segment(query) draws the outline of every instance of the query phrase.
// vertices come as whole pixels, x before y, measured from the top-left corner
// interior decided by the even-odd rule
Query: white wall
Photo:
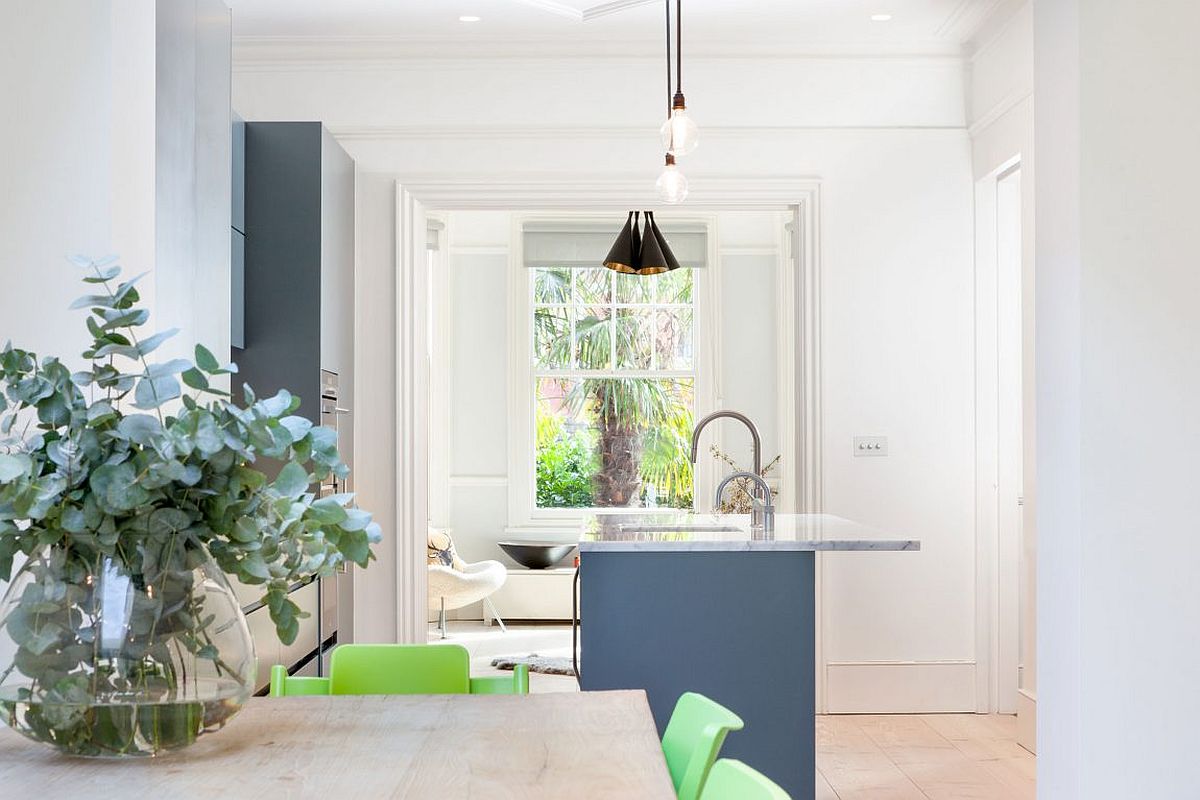
[[[1019,159],[1021,171],[1022,289],[1023,408],[1024,412],[1022,538],[1020,573],[1020,630],[1023,659],[1022,694],[1018,701],[1023,724],[1021,742],[1033,750],[1033,714],[1037,693],[1036,614],[1037,534],[1036,392],[1035,203],[1036,168],[1034,147],[1033,92],[1033,10],[1030,2],[1003,9],[978,36],[970,62],[970,106],[973,172],[976,182],[993,181],[997,172]]]
[[[1200,164],[1193,154],[1200,113],[1194,90],[1200,59],[1194,40],[1200,6],[1184,0],[1144,3],[1066,0],[1035,5],[1037,143],[1039,163],[1037,199],[1040,541],[1039,604],[1039,795],[1060,800],[1141,797],[1184,798],[1200,795],[1200,764],[1194,756],[1194,727],[1200,708],[1194,666],[1200,658],[1200,641],[1192,627],[1200,611],[1194,566],[1200,562],[1200,495],[1193,453],[1199,445],[1200,319],[1193,308],[1200,291],[1195,242]]]
[[[151,325],[166,328],[184,318],[184,329],[169,350],[190,355],[196,340],[208,343],[216,354],[229,351],[229,142],[230,22],[228,9],[218,0],[168,5],[169,16],[158,16],[155,2],[77,2],[50,0],[11,7],[0,30],[0,91],[10,123],[0,129],[0,265],[0,342],[75,361],[89,342],[82,311],[68,311],[69,303],[86,291],[78,269],[64,260],[68,254],[121,255],[127,277],[150,270],[139,288],[152,314]]]
[[[85,292],[78,269],[64,261],[68,254],[121,255],[127,277],[150,270],[140,287],[152,313],[152,325],[185,329],[167,350],[189,354],[195,341],[206,341],[215,352],[228,352],[229,320],[228,298],[230,178],[229,170],[230,12],[219,0],[164,5],[169,15],[158,15],[154,2],[52,2],[13,7],[0,36],[0,88],[11,121],[0,134],[5,192],[0,199],[0,265],[7,282],[0,303],[4,327],[0,337],[43,353],[75,358],[88,342],[83,313],[66,310],[72,300]]]
[[[941,57],[799,57],[788,59],[696,59],[689,66],[689,102],[702,130],[702,146],[682,165],[701,194],[704,177],[741,177],[752,192],[756,181],[785,176],[819,178],[823,389],[824,509],[924,541],[921,554],[847,554],[824,558],[825,657],[831,664],[830,709],[874,707],[881,692],[905,710],[975,710],[975,633],[973,481],[972,152],[966,129],[965,72],[961,60]],[[492,180],[568,181],[583,176],[636,177],[651,185],[662,161],[655,131],[659,105],[659,59],[549,58],[419,60],[398,51],[389,57],[355,60],[353,46],[309,44],[301,55],[284,42],[277,48],[235,50],[235,105],[247,119],[322,119],[361,165],[405,180],[463,180],[486,190]],[[889,435],[892,455],[885,459],[853,458],[850,439],[861,434]],[[485,270],[494,256],[466,253],[463,269]],[[482,486],[472,491],[502,500],[504,487]],[[480,413],[490,416],[502,401],[495,390]],[[488,455],[477,467],[492,469]]]

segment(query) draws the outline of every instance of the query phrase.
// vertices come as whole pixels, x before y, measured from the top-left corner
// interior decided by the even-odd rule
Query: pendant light
[[[637,217],[639,212],[630,211],[625,224],[605,259],[602,265],[609,269],[617,272],[629,274],[637,274],[641,261],[641,242],[638,230]]]
[[[679,269],[681,265],[673,254],[665,237],[657,225],[652,211],[645,211],[646,224],[642,239],[642,256],[639,274],[648,275]]]
[[[667,119],[660,128],[660,134],[664,148],[670,154],[675,157],[686,155],[693,151],[698,145],[698,127],[687,113],[685,96],[682,91],[682,42],[681,27],[682,19],[681,0],[676,0],[677,10],[675,27],[676,35],[676,63],[675,90],[672,96],[670,77],[670,0],[665,0],[666,5],[667,27],[668,99],[669,103]]]
[[[672,252],[666,239],[657,225],[651,211],[640,212],[630,211],[625,224],[602,264],[609,269],[622,273],[648,276],[680,268],[680,264]],[[640,213],[645,215],[645,228],[639,234],[638,223]]]
[[[685,176],[681,173],[676,165],[674,156],[668,152],[665,157],[665,167],[656,182],[656,188],[658,195],[663,202],[670,204],[677,204],[682,202],[686,199],[688,192],[688,182]]]

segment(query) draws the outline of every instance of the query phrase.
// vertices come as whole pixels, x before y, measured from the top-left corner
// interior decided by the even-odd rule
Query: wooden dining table
[[[675,797],[645,693],[639,690],[504,696],[440,695],[253,698],[223,729],[206,735],[184,750],[155,758],[116,760],[69,758],[0,726],[0,796],[23,800],[90,797],[137,798],[321,798],[325,800],[388,798],[472,799],[543,798],[558,800],[627,798],[668,800]]]

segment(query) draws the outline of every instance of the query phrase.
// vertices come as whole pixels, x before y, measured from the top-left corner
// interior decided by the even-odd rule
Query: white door
[[[998,589],[1000,604],[1000,627],[997,642],[996,711],[1015,714],[1020,685],[1022,600],[1021,571],[1024,439],[1023,378],[1021,181],[1020,166],[999,175],[996,181],[997,351],[997,412],[998,473],[996,505],[998,514]]]

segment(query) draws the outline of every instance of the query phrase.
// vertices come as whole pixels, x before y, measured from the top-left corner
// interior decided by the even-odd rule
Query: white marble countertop
[[[837,516],[825,514],[780,514],[776,516],[774,531],[770,534],[751,530],[749,515],[696,514],[665,511],[640,514],[598,514],[585,518],[579,546],[580,551],[626,552],[747,551],[920,551],[920,540],[887,538],[885,532]]]

